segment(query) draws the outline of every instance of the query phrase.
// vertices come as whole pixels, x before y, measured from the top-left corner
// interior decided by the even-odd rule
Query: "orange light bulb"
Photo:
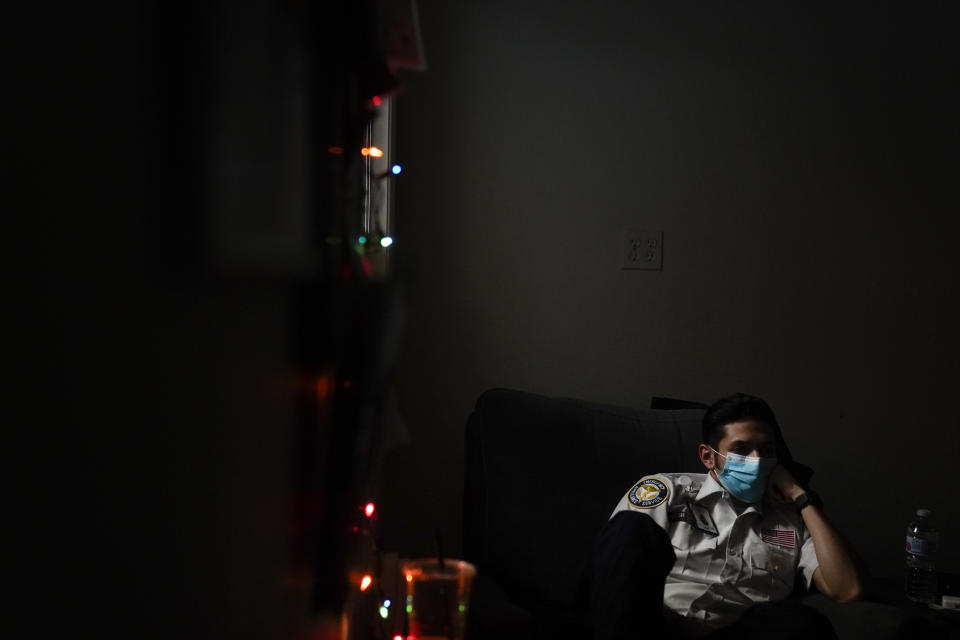
[[[316,389],[318,396],[322,399],[326,399],[329,393],[330,389],[330,380],[325,376],[321,376],[323,377],[318,378],[316,385]]]

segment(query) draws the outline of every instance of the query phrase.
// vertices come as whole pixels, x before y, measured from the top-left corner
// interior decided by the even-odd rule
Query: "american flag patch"
[[[771,544],[789,548],[795,548],[796,544],[796,536],[795,531],[791,530],[773,529],[761,529],[761,537],[764,542]]]

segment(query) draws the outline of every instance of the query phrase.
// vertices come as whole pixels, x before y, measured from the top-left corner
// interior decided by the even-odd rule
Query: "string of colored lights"
[[[376,610],[374,618],[378,620],[377,629],[380,632],[373,637],[394,640],[416,640],[413,635],[405,635],[397,633],[391,635],[384,626],[389,620],[391,615],[396,610],[393,606],[393,601],[383,593],[381,584],[371,567],[366,567],[364,571],[355,574],[351,582],[356,585],[361,593],[369,592],[373,594]],[[353,527],[354,533],[360,536],[374,538],[373,530],[375,526],[376,506],[372,501],[358,507],[365,518],[365,526],[357,525]],[[402,609],[396,613],[397,617],[410,612],[409,603],[406,609]],[[376,553],[380,553],[379,549],[375,549]],[[380,562],[375,563],[379,566]]]
[[[378,277],[380,265],[388,263],[375,260],[373,255],[390,256],[385,252],[395,245],[395,239],[390,233],[391,181],[403,174],[404,166],[392,161],[389,135],[384,136],[382,128],[375,138],[370,127],[363,138],[357,158],[357,149],[354,145],[332,146],[327,149],[331,156],[338,156],[360,174],[352,174],[361,180],[358,202],[355,194],[346,207],[350,212],[349,217],[335,235],[326,239],[329,244],[341,245],[343,253],[333,253],[347,259],[342,261],[344,278],[353,278],[355,274]],[[384,565],[384,554],[376,534],[377,507],[371,500],[357,505],[352,526],[354,545],[347,584],[350,593],[344,619],[349,621],[347,628],[356,626],[358,637],[366,637],[372,640],[416,640],[407,630],[407,609],[402,604],[407,584],[401,581],[395,594],[393,584],[388,577],[391,573]],[[389,113],[389,101],[376,96],[369,103],[374,107],[382,107],[380,113]],[[371,270],[371,263],[378,266]]]
[[[370,209],[376,209],[379,205],[379,199],[382,194],[382,180],[401,175],[404,167],[398,163],[393,163],[390,168],[374,176],[367,176],[368,187],[371,200]],[[391,247],[395,241],[392,235],[385,233],[381,230],[374,228],[359,234],[353,243],[355,250],[362,254],[371,250],[370,231],[374,231],[373,245],[385,249]],[[381,158],[385,155],[383,150],[375,146],[363,146],[360,151],[362,158]],[[333,146],[328,148],[328,152],[332,155],[343,155],[346,151],[341,147]],[[329,244],[341,244],[344,239],[337,237],[331,237],[326,239]]]
[[[383,195],[383,180],[401,174],[403,170],[402,165],[395,163],[388,169],[378,174],[369,182],[371,190],[369,206],[371,210],[378,210],[380,199]],[[394,244],[394,238],[388,234],[383,233],[379,228],[370,230],[377,231],[378,238],[377,243],[383,248],[387,248]],[[384,156],[384,151],[375,146],[361,148],[361,155],[365,157],[380,158]],[[364,250],[370,239],[365,235],[360,235],[357,239],[357,245]]]

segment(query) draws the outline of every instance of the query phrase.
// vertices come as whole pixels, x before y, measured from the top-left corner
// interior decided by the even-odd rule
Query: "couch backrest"
[[[595,538],[620,498],[642,475],[659,472],[703,472],[703,468],[697,457],[702,410],[640,410],[565,398],[553,398],[506,389],[496,389],[483,393],[468,421],[465,442],[464,556],[500,583],[517,604],[533,606],[542,601],[571,602],[579,575],[589,556]]]

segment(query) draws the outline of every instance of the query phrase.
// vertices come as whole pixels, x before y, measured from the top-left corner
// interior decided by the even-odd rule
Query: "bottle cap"
[[[920,517],[929,517],[933,514],[932,510],[923,508],[919,508],[916,512],[916,515]]]

